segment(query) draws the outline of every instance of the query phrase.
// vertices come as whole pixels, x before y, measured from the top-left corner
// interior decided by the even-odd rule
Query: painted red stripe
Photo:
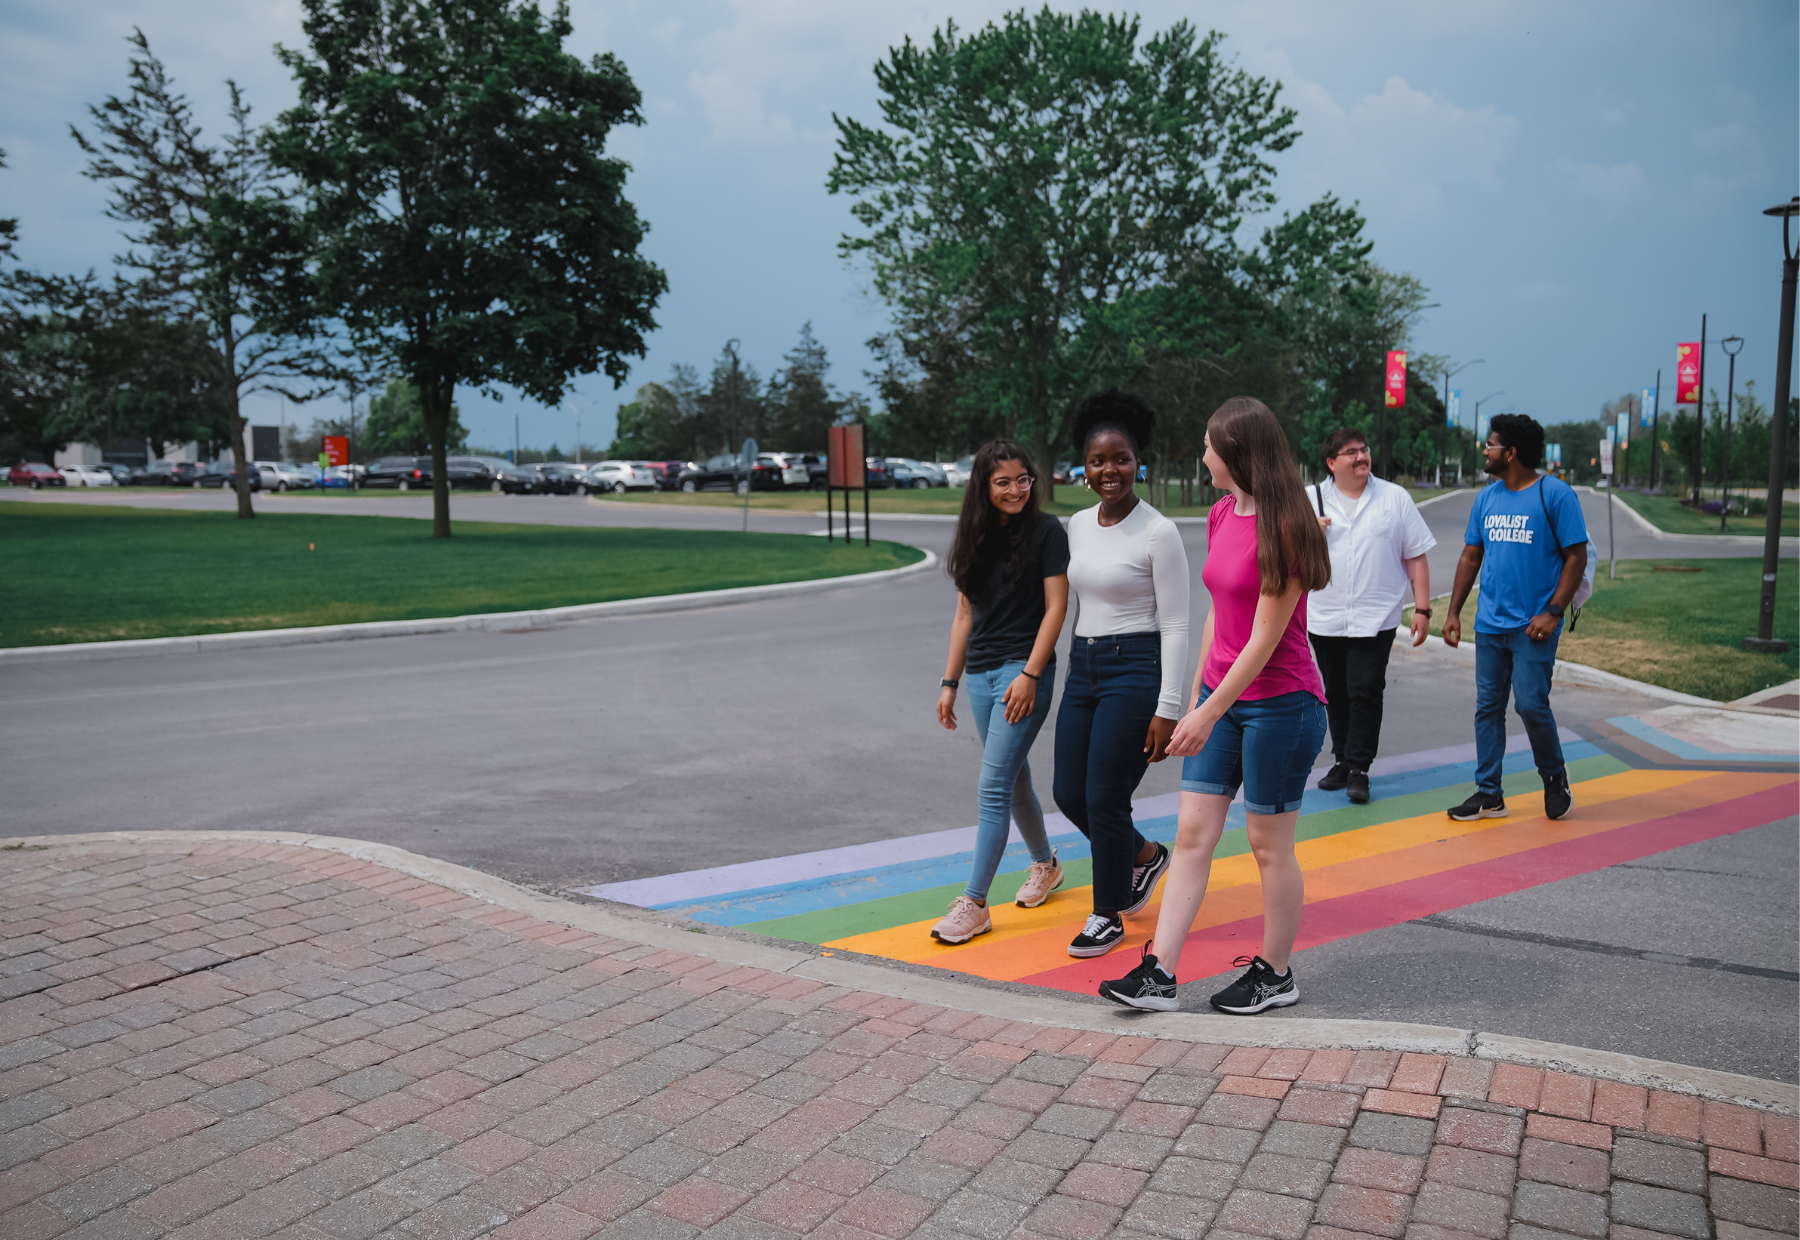
[[[1789,784],[1676,814],[1307,905],[1296,950],[1330,942],[1761,825],[1796,813],[1800,783]],[[1231,971],[1234,957],[1253,954],[1261,947],[1261,916],[1195,930],[1184,945],[1180,973],[1188,977],[1204,977]],[[1100,980],[1121,976],[1129,966],[1118,959],[1126,949],[1118,949],[1109,957],[1075,963],[1017,979],[1022,982],[1090,994]]]

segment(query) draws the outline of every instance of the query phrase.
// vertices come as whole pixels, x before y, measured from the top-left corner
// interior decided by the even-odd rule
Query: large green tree
[[[668,285],[663,272],[638,252],[647,227],[624,195],[627,165],[604,151],[615,126],[641,123],[639,92],[622,63],[608,53],[585,63],[562,47],[572,30],[564,3],[547,16],[535,5],[507,0],[303,0],[308,50],[277,49],[298,82],[299,103],[281,117],[267,144],[274,160],[304,183],[311,280],[307,304],[287,298],[296,314],[335,322],[363,355],[417,387],[434,463],[434,536],[451,535],[445,455],[455,387],[508,384],[547,405],[559,403],[572,376],[601,371],[620,384],[655,324],[651,312]]]
[[[151,318],[196,325],[214,354],[217,392],[238,466],[235,479],[239,517],[252,518],[242,397],[261,389],[304,400],[318,389],[295,387],[334,374],[333,358],[310,339],[308,329],[280,325],[258,301],[258,290],[282,282],[289,262],[267,237],[291,232],[286,186],[257,144],[249,107],[236,83],[227,81],[229,125],[221,143],[206,142],[189,106],[140,29],[130,37],[129,90],[89,108],[91,130],[71,129],[90,161],[85,175],[113,186],[107,214],[125,225],[130,248],[117,262],[139,274],[134,298]]]
[[[396,378],[388,382],[384,391],[369,400],[367,419],[360,448],[370,457],[389,455],[423,455],[430,450],[431,440],[418,390],[414,384],[405,378]],[[444,437],[450,450],[461,450],[466,443],[468,432],[460,421],[458,407],[452,404]]]
[[[923,46],[907,41],[876,66],[882,125],[838,117],[839,149],[827,186],[855,197],[852,213],[864,230],[841,241],[844,255],[868,261],[876,289],[895,307],[897,330],[918,339],[954,337],[974,360],[959,382],[958,402],[979,409],[1051,464],[1066,434],[1074,402],[1088,388],[1128,376],[1139,359],[1082,339],[1084,327],[1109,306],[1157,286],[1179,286],[1198,270],[1238,267],[1235,237],[1247,216],[1273,206],[1274,157],[1297,138],[1293,112],[1278,102],[1279,86],[1228,64],[1217,32],[1201,36],[1185,21],[1145,40],[1135,19],[1045,9],[1034,16],[1015,12],[969,36],[949,22]]]

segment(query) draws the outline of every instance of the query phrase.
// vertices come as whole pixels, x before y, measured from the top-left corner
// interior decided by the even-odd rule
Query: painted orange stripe
[[[1553,824],[1540,816],[1455,825],[1440,815],[1429,815],[1303,843],[1299,848],[1307,877],[1307,903],[1347,895],[1691,809],[1774,786],[1792,777],[1784,774],[1725,774],[1685,771],[1633,771],[1582,783],[1580,818]],[[854,943],[905,932],[903,950],[870,952],[1001,980],[1012,980],[1042,971],[1048,963],[1066,957],[1066,947],[1088,906],[1057,901],[1067,911],[1080,910],[1078,917],[995,941],[992,934],[956,949],[933,945],[927,936],[930,922],[842,940],[832,945],[868,952]],[[1228,878],[1229,887],[1211,884],[1196,929],[1261,915],[1260,884]],[[1127,945],[1145,942],[1154,928],[1158,902],[1127,922]],[[1513,798],[1513,806],[1541,810],[1541,795]],[[1344,836],[1368,836],[1359,852]],[[1247,862],[1253,876],[1254,860],[1247,855],[1226,860]]]

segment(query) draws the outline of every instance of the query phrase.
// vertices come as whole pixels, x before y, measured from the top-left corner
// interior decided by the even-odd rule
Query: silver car
[[[655,475],[648,468],[625,461],[600,461],[585,469],[586,480],[582,486],[583,494],[609,492],[622,495],[631,490],[656,490]]]

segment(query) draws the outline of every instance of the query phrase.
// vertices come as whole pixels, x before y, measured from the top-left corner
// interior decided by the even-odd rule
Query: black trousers
[[[1386,631],[1371,637],[1329,637],[1309,634],[1326,690],[1328,718],[1334,761],[1367,772],[1377,753],[1382,719],[1386,672],[1394,641],[1394,632]]]

